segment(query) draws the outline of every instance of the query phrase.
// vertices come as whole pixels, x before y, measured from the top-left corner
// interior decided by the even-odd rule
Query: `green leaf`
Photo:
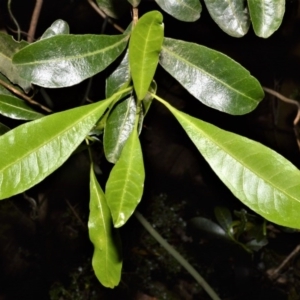
[[[277,224],[289,227],[300,228],[300,220],[299,216],[300,208],[300,171],[286,159],[274,151],[266,147],[261,144],[230,132],[225,131],[215,126],[192,117],[177,110],[161,99],[160,100],[173,113],[195,145],[218,176],[237,198],[250,208],[268,220]]]
[[[248,4],[253,28],[255,32],[259,37],[266,38],[270,36],[278,29],[282,22],[285,10],[285,0],[248,0]]]
[[[134,127],[136,115],[136,105],[135,100],[133,95],[129,95],[124,101],[117,103],[108,118],[106,124],[104,134],[104,152],[107,160],[112,163],[116,163],[119,158],[123,148]]]
[[[158,5],[166,12],[171,15],[175,18],[182,21],[191,22],[198,20],[200,18],[200,14],[202,10],[202,7],[199,0],[155,0]]]
[[[229,229],[231,228],[232,224],[232,217],[231,213],[228,208],[224,207],[217,206],[216,208],[215,206],[214,213],[216,218],[218,222],[221,226],[226,232],[227,233],[229,233]]]
[[[26,47],[13,56],[13,63],[19,72],[21,77],[31,82],[40,86],[52,88],[72,86],[100,72],[113,62],[123,51],[127,45],[128,35],[117,35],[113,36],[99,35],[57,35],[47,39],[41,40]]]
[[[112,98],[101,102],[69,110],[51,115],[22,125],[8,132],[0,137],[0,199],[7,198],[22,192],[37,184],[63,164],[77,147],[83,140],[103,113],[113,100]]]
[[[145,176],[143,160],[141,148],[136,128],[134,128],[123,149],[120,157],[111,172],[106,185],[106,199],[112,215],[113,221],[115,227],[120,227],[126,223],[126,222],[133,213],[136,207],[140,201],[142,196]]]
[[[8,85],[12,88],[22,93],[23,93],[23,91],[19,86],[15,85],[14,85],[9,81],[7,77],[0,73],[0,80],[7,84]],[[15,94],[11,92],[11,91],[7,89],[2,85],[0,83],[0,95],[6,95],[15,96]]]
[[[250,26],[250,20],[248,10],[244,0],[204,0],[207,8],[212,18],[224,32],[234,37],[242,37],[247,33]]]
[[[133,29],[129,44],[129,58],[131,73],[138,100],[142,100],[145,96],[148,90],[157,67],[159,56],[163,40],[164,27],[162,22],[164,17],[157,11],[153,11],[148,13],[147,13],[141,17],[136,25]]]
[[[166,38],[165,37],[160,58],[160,63],[164,69],[172,75],[176,79],[196,98],[206,105],[213,108],[230,114],[239,115],[247,113],[253,110],[264,97],[264,93],[258,81],[245,69],[239,64],[224,54],[197,44]]]
[[[22,87],[25,91],[29,91],[31,87],[30,82],[27,81],[23,79],[19,76],[19,73],[15,66],[12,63],[12,59],[13,55],[23,48],[27,46],[29,44],[28,43],[24,41],[18,42],[13,39],[13,37],[3,33],[0,33],[0,72],[4,74],[10,81]]]
[[[110,74],[106,81],[106,97],[109,97],[122,88],[124,88],[128,86],[131,80],[130,70],[129,65],[128,50],[127,50],[122,60],[118,66],[113,72],[114,73]]]
[[[1,89],[0,91],[0,114],[13,119],[28,120],[35,120],[40,118],[43,117],[43,114],[39,113],[34,110],[22,100],[16,97],[8,95],[5,95],[1,94]]]
[[[130,6],[129,5],[127,1],[128,0],[96,0],[97,3],[100,8],[109,16],[113,18],[117,18],[121,16],[124,12],[129,11]]]
[[[128,0],[129,3],[134,7],[136,7],[140,4],[141,0]]]
[[[0,135],[2,135],[9,131],[11,129],[5,125],[1,123],[0,124]]]
[[[58,19],[47,29],[41,37],[41,39],[45,39],[56,35],[65,34],[69,34],[70,32],[69,26],[68,23],[62,20]]]
[[[94,246],[94,252],[92,260],[92,265],[98,279],[102,285],[109,288],[113,288],[119,284],[121,276],[122,263],[121,246],[121,241],[117,230],[113,228],[111,214],[106,202],[105,196],[94,174],[93,168],[91,168],[90,177],[90,211],[88,225],[90,239]]]

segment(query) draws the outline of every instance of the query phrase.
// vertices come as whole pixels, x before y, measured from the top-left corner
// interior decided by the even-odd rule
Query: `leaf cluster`
[[[154,78],[158,64],[173,77],[193,96],[207,106],[232,115],[242,115],[254,110],[263,98],[264,93],[258,81],[242,66],[224,54],[201,45],[164,37],[163,15],[158,11],[150,11],[132,22],[124,33],[117,35],[70,35],[68,24],[60,19],[54,22],[38,41],[31,44],[23,41],[19,42],[1,32],[0,61],[1,82],[11,87],[10,90],[27,91],[30,87],[61,88],[74,85],[101,72],[120,57],[120,63],[106,79],[106,99],[61,112],[44,115],[13,93],[4,88],[0,87],[0,113],[10,118],[29,121],[12,130],[1,124],[0,151],[0,199],[5,199],[25,191],[38,183],[61,166],[82,143],[86,143],[88,150],[92,147],[90,141],[99,140],[98,133],[103,133],[103,146],[106,159],[114,165],[103,191],[95,175],[93,158],[91,154],[89,235],[95,249],[92,262],[97,277],[104,286],[112,288],[120,282],[122,262],[120,240],[117,229],[125,224],[134,212],[142,197],[145,175],[142,150],[139,137],[143,127],[143,121],[154,99],[158,101],[171,112],[214,171],[234,195],[250,208],[268,220],[281,225],[300,228],[299,216],[300,204],[300,171],[279,154],[261,144],[222,129],[179,111],[156,94],[157,88]],[[283,19],[285,0],[212,1],[204,0],[205,4],[211,16],[221,29],[235,37],[246,35],[251,22],[257,35],[266,38],[276,31]],[[200,17],[201,5],[198,0],[179,1],[171,0],[165,1],[155,0],[159,7],[181,21],[194,21]],[[140,1],[128,0],[96,0],[99,6],[109,17],[117,17],[124,7],[132,7],[136,11]]]

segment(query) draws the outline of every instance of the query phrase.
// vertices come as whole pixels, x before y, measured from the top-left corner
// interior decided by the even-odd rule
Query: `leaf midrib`
[[[207,76],[215,80],[224,86],[236,93],[250,100],[255,103],[257,103],[254,98],[252,98],[243,93],[242,93],[238,90],[234,89],[234,88],[223,81],[220,80],[216,77],[204,70],[196,66],[170,50],[165,46],[162,46],[162,50],[164,50],[167,52],[168,52],[179,60],[186,64],[195,68],[201,72],[205,73]],[[249,76],[251,76],[250,74]]]
[[[20,63],[16,62],[13,62],[13,65],[17,66],[34,65],[46,64],[47,63],[49,64],[54,63],[58,63],[62,61],[72,61],[74,60],[86,58],[92,56],[99,55],[108,51],[112,48],[114,48],[128,39],[128,36],[125,36],[124,38],[117,42],[111,45],[92,52],[87,52],[87,53],[83,55],[79,55],[65,56],[63,58],[51,59],[45,60],[41,60],[29,62]]]

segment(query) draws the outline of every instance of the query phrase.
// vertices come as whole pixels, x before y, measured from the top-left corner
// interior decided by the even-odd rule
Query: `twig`
[[[43,110],[49,113],[53,112],[52,111],[52,110],[35,101],[29,97],[25,95],[18,90],[12,86],[8,84],[2,80],[0,78],[0,84],[15,94],[19,96],[33,105],[38,106]]]
[[[117,24],[112,21],[97,5],[97,4],[92,1],[94,0],[87,0],[88,2],[91,6],[102,18],[107,20],[108,23],[112,25],[115,29],[122,33],[125,31],[124,29]]]
[[[11,7],[11,0],[8,0],[8,1],[7,5],[9,14],[15,25],[17,29],[17,38],[19,42],[21,39],[21,30],[19,25],[12,12]]]
[[[270,94],[287,103],[295,105],[297,108],[297,114],[293,122],[294,127],[294,131],[297,143],[299,149],[300,151],[300,141],[299,132],[297,126],[300,120],[300,103],[297,101],[293,99],[288,98],[284,96],[278,92],[273,90],[269,88],[263,87],[264,91],[265,91]]]
[[[194,278],[203,288],[213,300],[221,300],[219,297],[211,287],[205,280],[189,263],[184,257],[182,257],[180,253],[179,253],[164,239],[162,237],[150,224],[138,211],[135,211],[134,215],[138,220],[144,227],[155,239],[158,242],[187,270],[189,274],[193,276]]]
[[[28,33],[27,41],[30,43],[33,42],[36,30],[36,29],[40,14],[43,3],[43,0],[36,0],[36,2],[32,16]]]
[[[263,88],[267,93],[271,94],[281,100],[287,103],[295,105],[298,109],[298,113],[297,113],[296,117],[293,122],[293,123],[295,127],[298,123],[300,119],[300,103],[297,101],[293,99],[288,98],[284,96],[276,91],[273,90],[269,88],[263,87]]]
[[[66,202],[72,212],[82,226],[82,227],[86,229],[87,227],[86,225],[81,219],[74,208],[66,198],[65,200]]]
[[[274,280],[279,276],[279,274],[282,270],[290,261],[292,259],[300,252],[300,245],[298,245],[283,261],[270,275],[270,277],[273,281]]]

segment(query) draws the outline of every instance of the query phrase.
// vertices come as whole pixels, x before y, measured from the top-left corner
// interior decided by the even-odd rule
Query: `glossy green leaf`
[[[128,0],[129,3],[134,7],[136,7],[140,4],[141,0]]]
[[[1,123],[0,124],[0,135],[2,135],[9,131],[11,129],[5,125]]]
[[[27,91],[31,88],[30,83],[19,76],[19,73],[15,66],[12,63],[12,59],[13,55],[23,48],[27,46],[29,44],[28,43],[24,41],[18,42],[13,39],[13,37],[3,33],[0,33],[0,72],[4,74],[11,82],[20,86],[26,91]]]
[[[57,35],[34,43],[24,48],[13,57],[13,63],[17,68],[21,77],[37,85],[51,88],[72,86],[100,72],[113,62],[123,51],[127,45],[128,35],[117,35],[113,36],[99,35],[88,35]]]
[[[115,227],[120,227],[126,223],[126,222],[133,213],[136,207],[140,201],[142,196],[145,176],[142,152],[136,128],[132,132],[126,143],[118,160],[112,170],[106,185],[106,199],[112,215],[113,221]]]
[[[257,213],[261,215],[268,220],[283,226],[300,228],[300,220],[299,216],[300,206],[300,171],[286,159],[274,151],[266,147],[261,144],[230,132],[225,131],[213,125],[192,117],[177,110],[162,100],[159,100],[165,104],[178,120],[188,135],[214,171],[218,176],[237,198]]]
[[[154,11],[147,13],[141,17],[136,25],[133,29],[129,44],[129,60],[132,78],[137,96],[139,100],[143,99],[147,93],[157,67],[160,52],[163,39],[164,28],[162,23],[163,19],[162,15],[157,11]]]
[[[10,81],[9,81],[7,77],[0,73],[0,80],[2,81],[11,87],[11,88],[20,92],[23,93],[23,91],[19,86],[15,85]],[[2,85],[0,83],[0,94],[3,95],[8,95],[15,96],[15,94],[11,92],[11,91],[7,89]]]
[[[70,32],[69,26],[67,22],[64,21],[59,19],[60,20],[56,20],[44,33],[41,37],[41,39],[45,39],[56,35],[65,34],[69,34]]]
[[[226,232],[227,233],[229,233],[229,229],[231,228],[233,222],[231,213],[228,208],[224,207],[217,206],[216,208],[215,206],[214,213],[216,218],[218,222],[221,226]]]
[[[250,20],[248,10],[245,1],[241,0],[204,0],[207,8],[212,18],[224,32],[234,37],[242,37],[247,33],[250,26]]]
[[[101,10],[102,10],[109,16],[113,18],[117,18],[121,16],[124,12],[128,12],[130,7],[128,2],[126,1],[128,0],[96,0],[97,3]]]
[[[131,80],[130,70],[129,65],[128,50],[127,50],[122,60],[118,66],[113,72],[114,73],[110,74],[106,81],[106,97],[110,97],[111,96],[120,89],[128,86]]]
[[[264,97],[264,93],[258,81],[245,69],[239,64],[224,54],[197,44],[166,38],[165,37],[160,58],[160,63],[164,69],[172,75],[176,79],[196,98],[206,105],[213,108],[230,114],[239,115],[247,113],[253,110]]]
[[[155,0],[158,5],[166,12],[171,15],[175,18],[182,21],[191,22],[198,20],[200,18],[200,14],[202,10],[202,8],[199,0]]]
[[[119,158],[123,148],[134,127],[136,115],[136,105],[135,100],[133,95],[129,95],[126,99],[116,104],[114,108],[108,118],[106,123],[103,142],[104,142],[104,152],[107,160],[112,163],[116,163]]]
[[[263,38],[267,38],[270,36],[278,29],[282,22],[285,10],[285,0],[248,0],[249,10],[253,28],[256,34],[257,35]]]
[[[13,119],[28,120],[35,120],[40,118],[43,117],[43,114],[37,112],[28,105],[27,104],[27,103],[20,99],[16,97],[8,95],[5,95],[1,94],[1,89],[0,91],[0,114]]]
[[[58,113],[24,124],[5,134],[0,137],[0,199],[4,199],[22,192],[37,184],[63,164],[86,136],[114,98]]]
[[[117,230],[113,226],[111,214],[106,202],[105,196],[95,176],[93,169],[91,167],[90,178],[90,211],[88,225],[90,239],[94,246],[94,251],[92,261],[92,265],[95,272],[96,276],[103,286],[110,288],[113,288],[119,284],[121,276],[122,263],[121,246],[121,241]]]

